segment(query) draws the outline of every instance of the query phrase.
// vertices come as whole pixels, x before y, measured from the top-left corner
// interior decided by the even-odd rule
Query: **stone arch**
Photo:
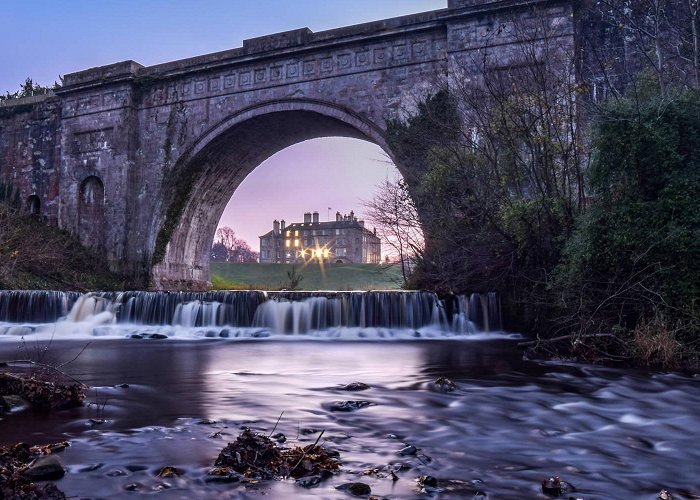
[[[40,217],[41,213],[41,201],[38,195],[32,194],[26,199],[25,206],[26,212],[31,216]]]
[[[336,104],[312,99],[290,99],[267,102],[252,106],[230,116],[203,133],[191,147],[176,161],[162,197],[164,203],[157,210],[153,226],[159,231],[153,235],[153,266],[151,280],[155,288],[203,288],[209,285],[209,263],[208,254],[218,222],[227,203],[244,178],[265,160],[288,146],[314,138],[336,136],[363,139],[378,145],[393,158],[382,128],[364,116]],[[404,177],[406,173],[397,165]]]
[[[81,182],[79,190],[78,209],[78,235],[82,244],[85,246],[99,249],[103,248],[105,190],[102,180],[97,175],[89,175]]]

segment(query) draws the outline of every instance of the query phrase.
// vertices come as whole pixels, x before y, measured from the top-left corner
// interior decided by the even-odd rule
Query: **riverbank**
[[[40,218],[22,214],[19,208],[4,202],[0,202],[0,289],[26,289],[87,291],[98,289],[118,289],[133,285],[110,271],[102,257],[94,251],[84,248],[74,236],[53,226],[49,225]]]
[[[272,290],[287,289],[310,290],[384,290],[401,289],[402,279],[399,266],[394,264],[369,264],[327,263],[323,265],[316,263],[309,263],[301,265],[283,264],[234,263],[211,262],[212,289],[224,290],[237,289],[253,289]],[[293,282],[293,278],[299,280]]]

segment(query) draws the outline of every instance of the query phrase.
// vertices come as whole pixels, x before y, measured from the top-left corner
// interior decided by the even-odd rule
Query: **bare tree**
[[[378,185],[375,195],[372,199],[363,203],[366,210],[366,219],[375,226],[380,237],[387,246],[393,250],[401,266],[402,276],[405,282],[408,279],[413,262],[423,254],[424,244],[422,231],[416,208],[404,179],[396,179],[392,181],[386,180]]]
[[[259,254],[251,249],[247,242],[241,239],[236,237],[234,230],[229,227],[225,226],[217,229],[215,239],[211,251],[210,257],[214,261],[249,263],[258,261]]]
[[[645,68],[651,70],[656,77],[663,97],[667,95],[669,86],[683,86],[698,87],[700,83],[700,44],[698,22],[698,0],[600,0],[588,6],[587,17],[601,22],[604,34],[591,40],[586,50],[601,54],[588,69],[594,74],[605,75],[605,81],[617,92],[622,93],[626,85],[634,83]],[[613,46],[614,54],[608,53],[609,45]],[[624,78],[618,78],[624,72]]]

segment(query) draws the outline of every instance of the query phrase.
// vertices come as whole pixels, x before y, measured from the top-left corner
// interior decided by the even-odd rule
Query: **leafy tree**
[[[62,86],[56,81],[52,87],[42,85],[34,82],[31,78],[27,78],[23,84],[21,85],[19,90],[12,93],[8,91],[5,95],[0,95],[0,102],[9,99],[21,98],[45,94]],[[58,78],[62,81],[61,77]]]
[[[564,260],[557,269],[554,289],[564,308],[563,323],[583,334],[614,331],[617,327],[629,332],[655,318],[663,317],[667,326],[673,323],[681,340],[694,342],[700,318],[698,299],[700,295],[700,93],[688,89],[676,98],[666,99],[660,92],[650,93],[642,100],[629,97],[607,105],[596,119],[593,131],[595,154],[589,173],[592,204],[581,217],[575,232],[567,243]]]

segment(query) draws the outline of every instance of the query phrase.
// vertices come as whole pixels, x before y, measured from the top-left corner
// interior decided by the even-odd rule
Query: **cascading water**
[[[495,294],[462,296],[441,299],[435,293],[406,291],[339,292],[271,292],[249,291],[185,292],[95,292],[82,295],[70,292],[2,291],[0,295],[0,321],[6,324],[4,330],[0,325],[0,335],[24,335],[46,331],[39,325],[52,323],[51,335],[85,335],[118,336],[159,334],[168,336],[221,337],[258,337],[274,335],[310,335],[319,337],[370,338],[471,335],[480,332],[500,331],[500,307]],[[17,323],[25,325],[17,330]]]

